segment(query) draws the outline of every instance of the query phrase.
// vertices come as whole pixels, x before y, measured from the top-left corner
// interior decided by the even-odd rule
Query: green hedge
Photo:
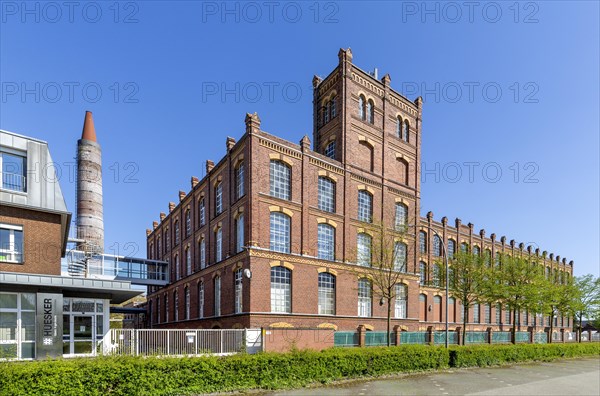
[[[539,360],[600,354],[600,344],[591,344],[506,345],[454,347],[448,350],[441,347],[417,345],[407,345],[399,347],[335,348],[320,352],[302,351],[283,354],[263,353],[252,355],[243,354],[225,357],[165,358],[114,357],[23,362],[0,362],[0,395],[156,395],[217,392],[254,389],[280,389],[304,386],[313,383],[326,383],[340,379],[431,370],[452,367],[485,366],[520,361]]]

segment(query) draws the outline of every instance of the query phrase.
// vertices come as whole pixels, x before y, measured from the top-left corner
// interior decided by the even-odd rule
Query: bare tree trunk
[[[462,339],[462,343],[463,347],[465,344],[466,346],[467,321],[468,323],[468,311],[469,305],[463,305],[463,328]]]
[[[513,343],[516,343],[516,335],[517,317],[517,309],[513,308],[513,310],[512,314],[513,318],[512,329],[513,335],[512,339]]]
[[[387,345],[388,347],[391,346],[390,338],[391,318],[391,307],[392,299],[388,297],[387,300]]]
[[[550,331],[548,337],[548,343],[552,343],[553,326],[554,318],[554,313],[553,310],[550,316]]]
[[[580,312],[579,319],[578,334],[578,342],[581,343],[582,325],[582,312]]]

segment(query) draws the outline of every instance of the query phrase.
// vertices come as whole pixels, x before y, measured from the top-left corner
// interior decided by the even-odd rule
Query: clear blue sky
[[[458,217],[487,232],[528,243],[575,261],[576,274],[599,273],[599,2],[566,2],[482,3],[470,10],[467,2],[397,2],[277,2],[228,3],[225,10],[222,2],[121,2],[76,3],[71,9],[61,2],[46,3],[0,2],[0,35],[0,128],[48,140],[56,164],[63,167],[62,186],[70,210],[74,210],[74,182],[66,170],[73,160],[85,110],[93,110],[98,138],[103,148],[106,248],[124,254],[134,253],[128,243],[139,245],[138,255],[145,256],[145,231],[181,190],[190,190],[189,176],[203,176],[205,159],[217,160],[224,154],[226,136],[241,137],[245,112],[259,112],[264,130],[295,142],[312,133],[311,80],[314,74],[325,76],[336,66],[339,47],[352,47],[355,64],[364,69],[390,73],[393,87],[412,98],[424,95],[422,162],[429,171],[422,185],[422,214],[432,210],[436,219]],[[222,98],[222,88],[232,91]]]

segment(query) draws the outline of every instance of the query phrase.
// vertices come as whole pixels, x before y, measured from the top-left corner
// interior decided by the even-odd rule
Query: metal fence
[[[471,331],[473,332],[468,332],[466,333],[465,344],[486,343],[488,343],[488,332],[484,331]]]
[[[445,346],[445,331],[436,331],[434,334],[434,344],[436,345],[440,345],[444,344]],[[449,331],[448,334],[448,344],[450,345],[454,344],[458,344],[458,333],[455,331]]]
[[[261,329],[215,329],[211,330],[193,329],[111,329],[104,338],[100,346],[99,353],[106,355],[157,356],[189,356],[209,354],[217,354],[221,355],[238,353],[244,351],[253,352],[260,348],[261,339],[260,335]]]
[[[358,346],[359,344],[358,332],[349,331],[336,331],[334,334],[334,346],[339,347],[347,347]]]
[[[515,339],[516,343],[529,343],[530,339],[530,333],[525,331],[517,331],[515,334]]]
[[[546,343],[548,342],[548,338],[546,333],[544,332],[539,332],[534,334],[534,343]]]
[[[380,332],[370,331],[365,333],[365,346],[387,346],[387,341],[386,332]],[[395,345],[395,335],[392,331],[389,335],[390,339],[390,345]]]
[[[401,344],[426,344],[427,342],[427,333],[425,332],[401,332],[400,336],[401,342]]]
[[[507,331],[499,331],[497,332],[493,332],[492,335],[492,343],[511,343],[511,332]]]

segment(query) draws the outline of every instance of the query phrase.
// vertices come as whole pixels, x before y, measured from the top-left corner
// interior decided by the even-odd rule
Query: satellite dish
[[[243,270],[243,274],[247,279],[251,279],[252,275],[252,271],[251,273],[250,269],[245,269]]]

